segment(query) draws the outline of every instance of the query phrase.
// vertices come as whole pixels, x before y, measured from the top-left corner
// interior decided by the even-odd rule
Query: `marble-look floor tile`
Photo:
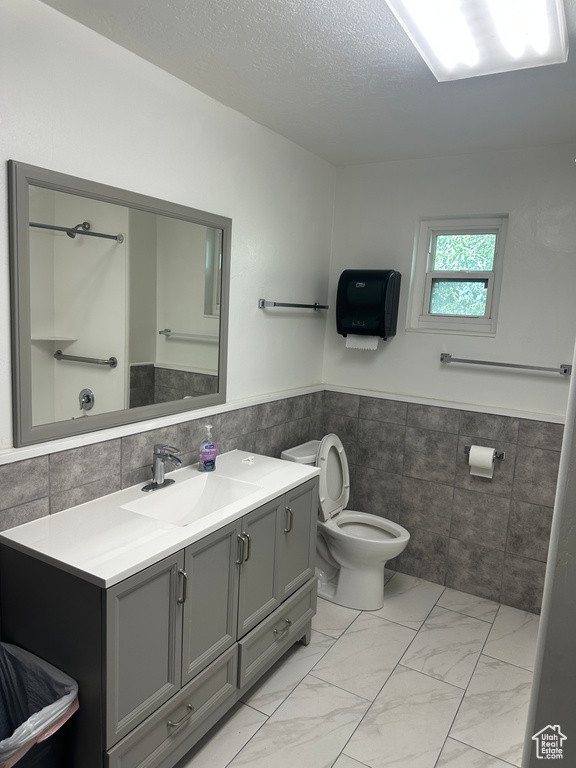
[[[520,765],[532,678],[532,674],[527,670],[482,655],[469,685],[450,734],[455,739],[518,766]]]
[[[345,754],[373,768],[433,768],[442,749],[446,736],[462,698],[463,691],[451,685],[404,667],[397,667],[344,749]]]
[[[312,671],[312,675],[371,701],[375,698],[415,636],[415,631],[366,612],[361,614],[318,663]]]
[[[484,621],[493,622],[498,611],[499,603],[450,588],[446,588],[438,601],[437,605]]]
[[[495,620],[483,652],[489,656],[524,668],[533,671],[536,651],[536,645],[539,623],[539,616],[531,613],[507,606],[501,605]]]
[[[334,764],[332,768],[367,768],[365,764],[359,762],[343,754],[342,754]]]
[[[230,764],[230,768],[245,766],[252,768],[293,768],[298,765],[307,768],[329,768],[335,761],[369,707],[369,702],[308,675],[297,687]]]
[[[239,751],[245,746],[267,719],[265,715],[239,702],[223,719],[220,724],[213,729],[196,745],[191,754],[181,761],[178,768],[225,768]]]
[[[312,628],[317,631],[335,638],[340,637],[361,612],[359,611],[337,605],[324,599],[318,598],[317,605],[317,612],[312,621]]]
[[[267,715],[271,715],[325,654],[334,643],[335,639],[312,630],[311,642],[307,647],[298,643],[293,646],[272,668],[242,699],[245,703]]]
[[[509,768],[511,764],[500,760],[492,756],[449,738],[446,743],[436,766],[436,768]]]
[[[444,590],[443,586],[401,573],[397,573],[386,585],[383,608],[372,613],[381,617],[414,629],[419,629]]]
[[[461,688],[466,688],[470,680],[491,627],[490,623],[435,606],[401,660],[401,664]]]

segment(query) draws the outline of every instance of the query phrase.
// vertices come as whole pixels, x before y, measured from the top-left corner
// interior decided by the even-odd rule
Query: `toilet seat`
[[[392,541],[403,537],[406,532],[402,526],[389,520],[367,513],[350,510],[346,510],[331,519],[320,524],[320,530],[324,530],[337,538],[352,538],[367,544],[379,544]]]
[[[350,480],[347,458],[341,440],[337,435],[330,433],[324,437],[320,443],[316,459],[316,466],[320,469],[319,488],[319,516],[322,521],[326,522],[344,510],[349,500]]]

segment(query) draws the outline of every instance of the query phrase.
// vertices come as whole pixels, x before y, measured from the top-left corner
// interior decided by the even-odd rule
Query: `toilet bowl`
[[[317,555],[318,596],[340,605],[361,610],[376,610],[382,607],[384,599],[384,568],[387,561],[397,556],[405,549],[410,537],[409,532],[398,524],[376,515],[345,509],[349,499],[350,478],[347,459],[341,440],[334,434],[328,434],[320,441],[313,440],[283,452],[281,458],[302,463],[314,464],[320,468],[319,491]]]

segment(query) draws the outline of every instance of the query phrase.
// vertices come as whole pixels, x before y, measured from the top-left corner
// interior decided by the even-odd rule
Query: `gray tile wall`
[[[411,532],[411,542],[403,554],[388,566],[454,588],[531,611],[539,611],[563,428],[559,425],[325,391],[248,407],[206,418],[0,466],[0,531],[151,479],[152,448],[156,442],[179,446],[184,464],[195,463],[206,423],[212,423],[220,453],[236,448],[277,457],[283,449],[334,431],[340,436],[346,448],[352,476],[352,498],[349,506],[398,521]],[[497,463],[492,481],[470,476],[464,449],[466,444],[491,445],[506,452],[506,461]]]
[[[539,612],[563,431],[563,425],[329,392],[324,393],[323,413],[314,422],[314,437],[336,431],[344,443],[351,467],[352,497],[349,507],[386,517],[409,529],[412,538],[406,550],[388,567],[466,592],[534,612]],[[493,447],[506,453],[505,461],[495,463],[493,480],[471,476],[464,447],[473,444]]]

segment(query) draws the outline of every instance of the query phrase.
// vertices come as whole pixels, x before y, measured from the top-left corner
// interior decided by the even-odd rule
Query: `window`
[[[408,325],[408,329],[416,330],[443,331],[476,334],[495,334],[502,267],[502,254],[504,241],[506,217],[485,219],[451,219],[422,221],[414,257]]]

